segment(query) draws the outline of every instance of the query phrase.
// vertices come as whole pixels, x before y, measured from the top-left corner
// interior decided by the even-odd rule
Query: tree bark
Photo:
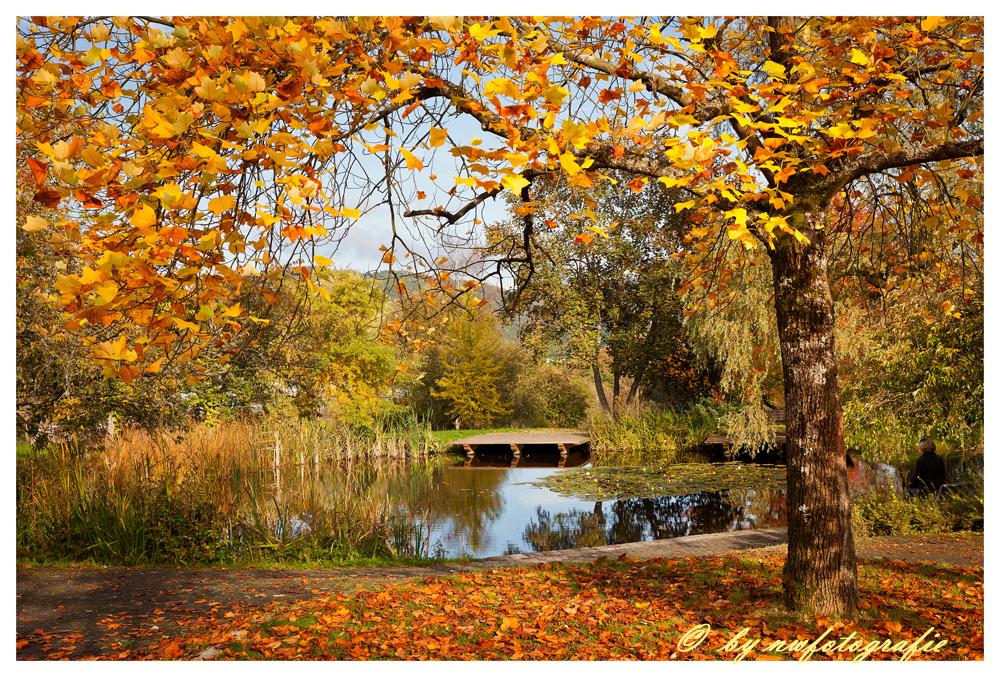
[[[777,320],[782,357],[787,421],[788,555],[783,574],[786,605],[792,610],[808,609],[812,613],[850,617],[856,614],[858,601],[857,563],[851,526],[850,505],[834,334],[833,302],[828,281],[825,231],[814,228],[818,215],[802,212],[792,215],[795,225],[811,242],[805,245],[790,237],[781,237],[771,252]]]
[[[633,402],[638,391],[639,386],[649,362],[648,356],[643,358],[642,364],[637,373],[633,376],[633,380],[626,400],[626,404],[630,404]]]
[[[610,413],[611,411],[603,386],[601,376],[599,363],[595,360],[592,367],[593,371],[593,376],[596,390],[600,404],[603,410]]]

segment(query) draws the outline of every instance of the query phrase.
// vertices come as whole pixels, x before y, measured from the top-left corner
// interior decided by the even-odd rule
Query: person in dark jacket
[[[926,493],[936,493],[941,486],[946,483],[945,466],[943,459],[936,454],[936,444],[931,440],[925,437],[917,445],[922,454],[917,460],[914,469],[909,478],[907,493],[911,495],[918,495]]]

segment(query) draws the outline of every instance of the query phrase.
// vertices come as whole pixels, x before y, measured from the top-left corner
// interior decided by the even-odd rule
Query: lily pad
[[[677,464],[668,466],[575,468],[551,475],[530,483],[534,486],[547,488],[561,495],[589,501],[604,501],[689,494],[705,491],[784,489],[786,485],[786,467],[781,465],[749,464],[731,462],[718,464]]]

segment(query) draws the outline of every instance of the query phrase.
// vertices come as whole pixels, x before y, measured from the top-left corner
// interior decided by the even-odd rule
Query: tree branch
[[[454,224],[488,198],[494,197],[504,189],[498,187],[492,190],[479,194],[458,211],[453,213],[441,208],[414,210],[404,212],[404,217],[427,216],[432,216],[446,220],[450,224]]]
[[[984,139],[948,142],[931,148],[908,151],[898,151],[868,155],[846,163],[838,172],[829,174],[820,186],[820,204],[827,204],[833,196],[854,180],[890,169],[946,160],[980,156],[984,153]]]

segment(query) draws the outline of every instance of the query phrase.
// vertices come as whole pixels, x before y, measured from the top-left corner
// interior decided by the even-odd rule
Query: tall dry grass
[[[34,560],[87,560],[117,564],[246,562],[258,559],[340,559],[420,555],[429,552],[421,509],[407,502],[416,494],[407,488],[414,470],[408,462],[416,455],[426,463],[429,449],[426,436],[396,434],[385,428],[358,433],[329,423],[272,419],[261,421],[233,421],[215,426],[195,424],[176,431],[121,430],[100,449],[87,450],[69,443],[18,460],[17,501],[17,556]]]

